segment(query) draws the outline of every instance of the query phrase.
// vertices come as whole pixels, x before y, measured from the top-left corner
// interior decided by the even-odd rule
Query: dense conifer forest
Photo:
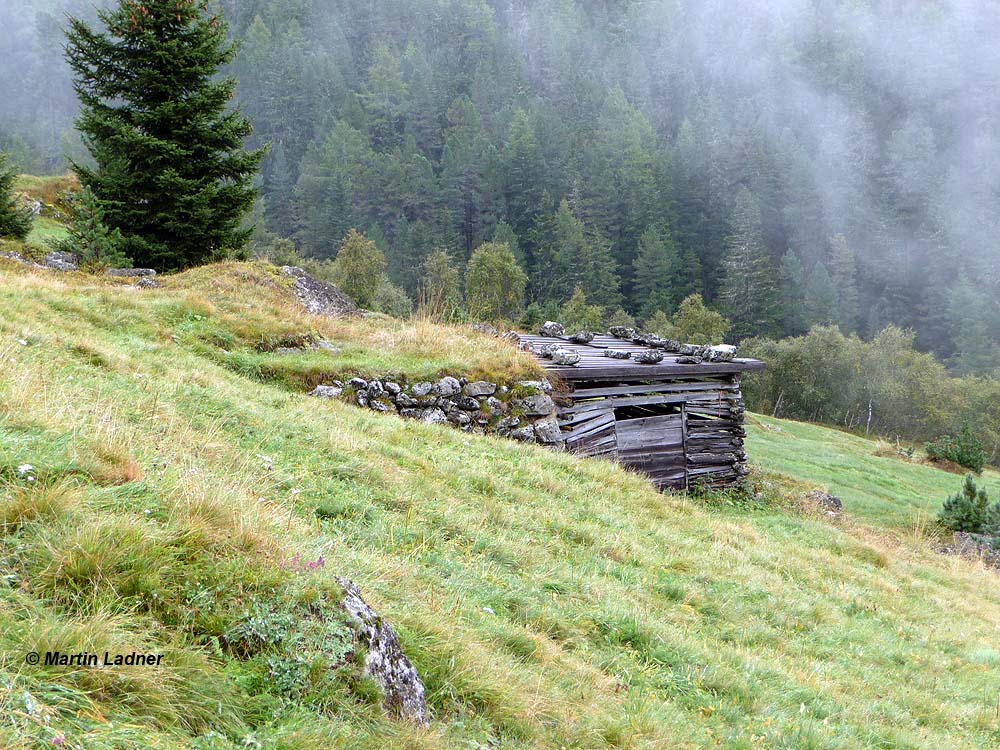
[[[507,242],[527,276],[526,300],[545,308],[564,304],[578,290],[609,317],[620,309],[643,321],[672,311],[693,292],[734,321],[730,337],[800,335],[819,323],[870,338],[889,324],[914,329],[916,347],[933,353],[958,374],[989,374],[1000,364],[1000,250],[998,244],[1000,181],[1000,49],[992,41],[1000,6],[991,0],[944,2],[793,0],[734,4],[718,0],[609,2],[492,0],[225,0],[219,4],[241,49],[229,71],[240,79],[236,97],[255,127],[248,146],[271,145],[263,164],[256,244],[291,239],[303,255],[329,259],[354,227],[382,248],[391,280],[416,300],[423,268],[446,250],[460,268],[483,242]],[[0,103],[0,144],[21,171],[56,173],[84,152],[72,124],[78,108],[63,55],[65,13],[94,17],[90,2],[46,0],[29,4],[0,3],[0,41],[5,95]]]

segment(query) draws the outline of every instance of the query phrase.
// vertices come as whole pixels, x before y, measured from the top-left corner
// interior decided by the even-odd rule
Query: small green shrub
[[[946,499],[938,517],[939,522],[944,526],[954,531],[977,533],[994,533],[1000,521],[1000,503],[990,507],[986,489],[977,487],[972,474],[968,474],[965,478],[962,490]]]
[[[987,454],[980,439],[972,431],[967,424],[958,437],[947,435],[941,437],[934,441],[926,443],[925,449],[929,459],[933,461],[948,460],[973,471],[977,474],[981,473],[987,459]]]
[[[73,223],[68,236],[58,244],[58,250],[76,254],[82,267],[93,270],[111,267],[124,267],[131,266],[131,261],[123,251],[124,241],[120,230],[109,228],[104,222],[104,211],[95,194],[87,187],[77,196],[72,209]]]
[[[412,315],[414,305],[404,289],[394,285],[384,277],[373,301],[373,305],[377,311],[399,319],[409,319]]]

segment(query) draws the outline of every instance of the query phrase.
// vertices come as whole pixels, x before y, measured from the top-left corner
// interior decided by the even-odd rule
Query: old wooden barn
[[[743,373],[763,370],[764,364],[757,360],[733,358],[731,350],[727,361],[708,361],[716,355],[705,351],[667,352],[675,342],[661,342],[653,337],[640,342],[601,334],[586,342],[555,335],[521,335],[521,346],[532,350],[555,377],[557,417],[567,449],[585,455],[613,457],[625,465],[644,471],[659,488],[687,489],[696,486],[726,487],[737,483],[748,473],[744,443],[744,404],[739,383]]]

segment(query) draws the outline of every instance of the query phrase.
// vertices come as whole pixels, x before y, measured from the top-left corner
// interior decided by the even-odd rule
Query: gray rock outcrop
[[[381,688],[383,708],[393,717],[412,721],[419,726],[427,726],[429,722],[424,686],[416,670],[404,653],[392,627],[365,602],[357,585],[351,581],[337,576],[336,580],[346,592],[340,605],[348,616],[355,632],[356,641],[364,648],[364,674],[374,680]]]
[[[843,509],[842,501],[836,496],[821,490],[815,490],[806,494],[806,499],[824,510],[831,515],[838,515],[842,513]]]
[[[53,270],[69,272],[78,270],[78,260],[76,255],[72,253],[63,251],[49,252],[44,258],[43,265]]]
[[[130,278],[135,278],[152,277],[157,275],[156,270],[149,268],[108,268],[105,272],[107,276],[113,277]]]
[[[334,317],[345,317],[358,316],[360,312],[356,304],[343,292],[335,286],[326,282],[316,279],[301,268],[292,266],[281,266],[282,273],[294,279],[296,296],[309,313]]]

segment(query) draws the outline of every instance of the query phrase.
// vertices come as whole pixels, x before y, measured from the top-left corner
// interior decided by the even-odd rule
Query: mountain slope
[[[813,424],[752,415],[748,419],[747,450],[757,465],[826,487],[840,498],[851,515],[875,526],[908,529],[935,517],[945,498],[961,486],[961,477],[926,464],[906,462],[895,457],[874,455],[878,443],[859,436]],[[988,467],[977,481],[988,490],[990,497],[1000,497],[1000,474]]]
[[[982,748],[1000,742],[994,695],[1000,601],[992,575],[967,562],[935,555],[924,538],[829,522],[788,501],[802,487],[774,476],[762,504],[706,505],[654,492],[642,479],[610,464],[385,416],[300,395],[310,382],[351,368],[392,370],[421,378],[451,368],[481,373],[534,366],[501,343],[455,329],[374,321],[326,321],[299,313],[288,288],[261,266],[232,264],[165,278],[161,289],[141,290],[89,277],[34,272],[0,260],[0,553],[7,583],[0,592],[0,745],[17,749],[51,745],[54,739],[85,748],[395,747]],[[335,574],[352,578],[394,627],[426,685],[433,718],[428,731],[388,721],[349,665],[336,665],[339,632],[302,614],[332,603]],[[87,670],[26,665],[26,651],[133,649],[165,653],[158,671]],[[319,335],[343,348],[279,356],[272,349]],[[781,431],[788,455],[810,449],[795,429]]]

